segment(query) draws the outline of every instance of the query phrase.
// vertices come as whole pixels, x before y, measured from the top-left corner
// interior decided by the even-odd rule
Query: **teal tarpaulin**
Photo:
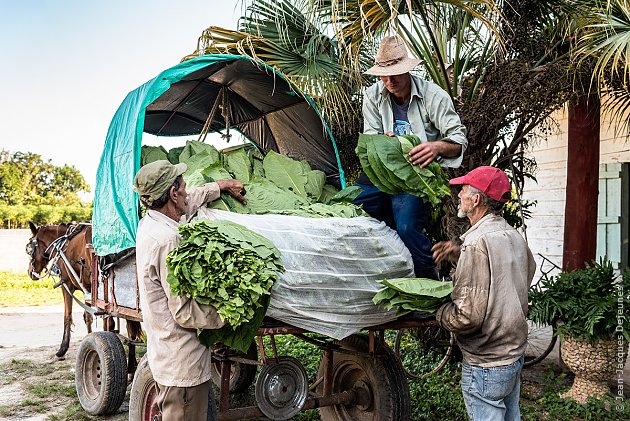
[[[97,255],[102,256],[116,253],[135,246],[135,239],[139,216],[139,203],[137,194],[133,190],[133,179],[140,166],[142,135],[148,123],[147,131],[160,135],[182,135],[199,133],[210,110],[207,105],[209,93],[186,91],[188,86],[198,87],[227,86],[230,100],[236,101],[230,118],[231,126],[242,132],[263,151],[273,150],[298,159],[304,159],[330,176],[338,177],[343,187],[345,183],[334,139],[327,125],[323,123],[312,101],[270,68],[260,63],[255,63],[245,57],[230,55],[206,55],[184,62],[164,71],[154,78],[128,94],[115,114],[109,127],[97,173],[92,223],[93,227],[93,244]],[[211,126],[212,131],[220,127],[216,118]],[[282,103],[273,111],[273,106],[276,99]],[[170,87],[182,87],[183,95]],[[239,89],[245,93],[236,99]],[[205,111],[205,117],[197,115]]]

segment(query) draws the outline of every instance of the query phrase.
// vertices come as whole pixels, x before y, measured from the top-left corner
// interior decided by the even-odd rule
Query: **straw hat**
[[[409,57],[407,48],[402,38],[396,35],[384,37],[381,41],[378,52],[375,58],[375,65],[363,73],[378,76],[392,76],[407,73],[422,62],[421,60]]]

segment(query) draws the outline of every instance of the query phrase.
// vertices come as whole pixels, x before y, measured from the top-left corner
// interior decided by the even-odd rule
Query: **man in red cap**
[[[497,168],[482,165],[464,176],[450,180],[452,185],[463,185],[459,194],[458,217],[468,217],[472,227],[462,236],[463,243],[460,247],[452,242],[437,243],[433,248],[434,258],[437,264],[444,260],[457,261],[457,267],[453,277],[454,287],[452,301],[440,307],[436,313],[436,317],[441,326],[454,333],[464,358],[462,365],[462,390],[467,411],[471,420],[520,420],[519,400],[520,394],[520,373],[524,359],[528,330],[527,320],[528,292],[536,267],[533,256],[522,236],[500,216],[504,203],[510,199],[511,193],[510,184],[505,173]]]
[[[467,146],[466,131],[447,92],[435,84],[410,73],[422,61],[408,56],[408,51],[402,38],[396,35],[384,37],[381,41],[374,66],[367,70],[366,74],[378,76],[380,80],[366,90],[363,99],[364,134],[415,135],[423,142],[409,152],[409,162],[425,167],[435,160],[442,166],[456,168],[461,165],[463,155]],[[425,233],[431,214],[431,206],[418,197],[407,193],[392,195],[383,192],[374,186],[366,174],[362,172],[355,184],[363,190],[353,203],[360,205],[373,217],[385,222],[396,231],[411,253],[415,271],[417,277],[438,279],[431,253],[431,243]]]

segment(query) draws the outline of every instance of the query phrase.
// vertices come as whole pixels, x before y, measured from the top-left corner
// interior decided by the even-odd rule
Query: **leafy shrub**
[[[594,262],[583,269],[561,272],[557,276],[543,279],[539,288],[529,290],[529,299],[532,304],[529,311],[529,318],[537,324],[549,325],[554,321],[559,320],[558,333],[593,342],[599,339],[608,339],[614,336],[618,326],[622,326],[626,341],[630,340],[630,318],[625,317],[617,318],[619,307],[630,308],[630,276],[623,276],[620,282],[614,272],[611,261],[604,258],[598,262]],[[620,290],[626,292],[620,294]]]

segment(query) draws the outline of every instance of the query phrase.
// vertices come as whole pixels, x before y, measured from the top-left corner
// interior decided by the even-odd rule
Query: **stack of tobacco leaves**
[[[199,338],[207,347],[219,342],[246,353],[265,314],[271,289],[278,278],[278,272],[284,272],[279,252],[273,244],[264,237],[240,225],[226,221],[204,221],[180,226],[179,230],[184,240],[167,256],[168,282],[174,295],[185,295],[203,304],[215,307],[219,315],[226,323],[222,329],[199,332]]]
[[[393,137],[381,135],[360,134],[356,151],[363,169],[374,185],[380,190],[389,194],[409,193],[420,197],[426,202],[436,205],[441,204],[442,198],[450,194],[448,178],[437,162],[433,162],[424,168],[410,163],[408,159],[409,151],[421,142],[417,136],[399,136]]]
[[[383,305],[386,310],[397,309],[399,313],[405,313],[411,311],[435,312],[440,305],[450,300],[450,295],[453,290],[452,282],[443,282],[430,279],[420,278],[399,278],[376,281],[387,287],[375,295],[373,299],[373,303]]]

